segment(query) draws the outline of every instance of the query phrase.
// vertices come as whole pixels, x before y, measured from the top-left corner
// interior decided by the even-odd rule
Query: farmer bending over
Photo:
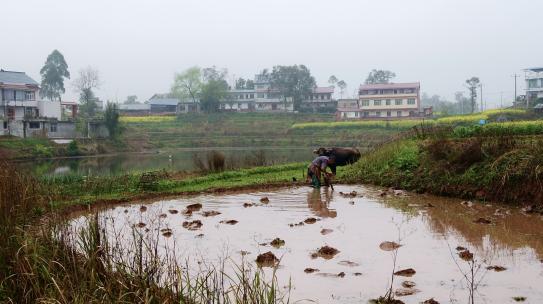
[[[332,165],[335,163],[335,159],[332,155],[331,157],[325,156],[319,156],[314,159],[311,163],[308,168],[306,182],[309,182],[309,179],[311,179],[311,183],[313,187],[317,188],[321,186],[321,173],[325,173],[325,181],[328,181],[334,174],[326,172],[326,168],[330,165]]]

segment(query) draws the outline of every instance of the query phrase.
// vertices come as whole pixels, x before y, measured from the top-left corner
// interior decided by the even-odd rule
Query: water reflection
[[[309,209],[313,211],[314,214],[320,217],[327,218],[334,218],[338,215],[335,209],[329,209],[330,202],[333,198],[333,191],[327,187],[322,189],[314,189],[307,194],[307,201]]]

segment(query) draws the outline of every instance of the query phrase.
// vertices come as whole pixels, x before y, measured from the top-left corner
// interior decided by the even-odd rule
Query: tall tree
[[[129,95],[124,102],[124,104],[138,104],[139,102],[137,100],[137,96],[135,95]]]
[[[285,102],[290,96],[294,102],[294,109],[299,110],[304,96],[310,95],[315,84],[315,80],[308,68],[304,65],[295,65],[291,66],[274,66],[270,76],[270,82],[272,89],[278,90]]]
[[[345,90],[347,86],[347,83],[343,80],[341,80],[337,82],[337,85],[340,89],[340,98],[343,98],[343,95]]]
[[[100,87],[99,71],[89,66],[87,68],[79,70],[78,76],[73,83],[73,86],[80,95],[80,113],[85,116],[89,117],[94,117],[96,113],[97,106],[96,102],[99,100],[95,96],[93,90]]]
[[[200,103],[203,110],[207,112],[215,112],[219,110],[220,101],[226,97],[228,89],[229,89],[228,84],[226,81],[227,71],[226,69],[217,69],[214,65],[213,67],[202,69],[204,82],[201,89],[200,98]]]
[[[477,89],[480,84],[480,81],[478,77],[473,77],[471,78],[466,80],[466,83],[469,90],[470,95],[471,113],[474,113],[476,109],[477,105],[476,101],[477,95]]]
[[[193,102],[197,102],[197,99],[202,89],[202,71],[199,67],[195,66],[175,75],[174,83],[171,89],[171,93],[178,98],[182,99],[187,98],[191,98]]]
[[[119,123],[119,113],[118,108],[116,103],[108,102],[107,103],[104,113],[104,120],[106,127],[107,128],[109,132],[109,136],[115,139],[120,132]]]
[[[396,77],[396,73],[386,70],[379,70],[373,69],[369,74],[366,80],[365,81],[366,84],[385,84],[390,82],[390,80]]]
[[[245,80],[244,78],[240,78],[236,80],[235,87],[236,89],[240,90],[244,89],[249,90],[254,89],[254,81],[249,79]]]
[[[68,66],[62,54],[58,50],[54,50],[51,54],[49,54],[44,65],[40,71],[41,77],[42,77],[41,84],[40,95],[42,98],[46,98],[50,100],[61,99],[61,94],[65,93],[64,82],[64,78],[70,79],[70,74],[68,70]]]
[[[335,75],[331,75],[328,80],[328,83],[333,86],[335,86],[335,85],[338,81],[337,77]]]

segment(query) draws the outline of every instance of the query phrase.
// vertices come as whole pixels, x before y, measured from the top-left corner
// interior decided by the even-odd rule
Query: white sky
[[[522,74],[523,67],[543,66],[543,0],[338,0],[334,1],[316,0],[193,0],[114,0],[0,0],[0,68],[24,71],[39,82],[39,71],[51,51],[56,48],[65,55],[73,79],[79,69],[91,65],[99,70],[103,84],[97,95],[103,99],[123,101],[127,95],[136,94],[142,102],[156,92],[168,92],[174,73],[194,65],[227,67],[231,76],[250,78],[260,70],[277,65],[306,64],[320,85],[327,85],[327,78],[333,74],[347,82],[350,95],[373,68],[393,70],[398,76],[395,81],[420,81],[423,91],[453,99],[455,91],[465,91],[464,80],[472,76],[479,76],[484,86],[482,91],[490,105],[499,105],[501,90],[506,101],[512,100],[514,88],[512,74]],[[65,99],[77,99],[68,82]],[[518,87],[520,95],[524,86],[522,77]]]

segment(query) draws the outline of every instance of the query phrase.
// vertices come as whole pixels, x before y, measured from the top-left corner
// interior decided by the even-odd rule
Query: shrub
[[[67,155],[70,156],[76,156],[80,155],[80,153],[78,145],[76,141],[74,140],[73,140],[68,144],[67,151]]]

